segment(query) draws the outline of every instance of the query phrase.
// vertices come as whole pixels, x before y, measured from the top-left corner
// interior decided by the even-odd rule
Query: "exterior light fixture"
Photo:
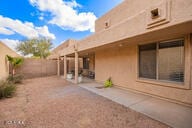
[[[122,47],[124,45],[120,44],[119,43],[119,47]]]

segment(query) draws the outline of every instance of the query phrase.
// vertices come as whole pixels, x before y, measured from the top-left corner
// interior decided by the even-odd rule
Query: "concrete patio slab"
[[[181,105],[174,103],[173,103],[149,96],[129,91],[120,89],[115,87],[111,88],[105,88],[99,89],[95,87],[101,87],[102,85],[98,83],[93,82],[91,83],[83,83],[79,84],[79,86],[97,94],[109,99],[132,109],[144,114],[152,118],[169,125],[170,126],[176,128],[192,128],[192,108]]]
[[[146,115],[159,121],[169,125],[170,126],[177,128],[192,128],[192,108],[191,108],[173,103],[166,101],[154,98],[150,98],[150,99],[141,102],[132,106],[130,106],[130,108]]]
[[[81,83],[83,84],[78,84],[82,87],[93,92],[109,99],[118,103],[126,106],[130,106],[138,103],[147,99],[148,99],[152,97],[144,95],[140,94],[137,94],[130,92],[120,89],[116,88],[107,88],[99,89],[95,87],[98,87],[103,86],[97,83],[88,83],[90,84],[86,83],[87,84],[83,83]]]

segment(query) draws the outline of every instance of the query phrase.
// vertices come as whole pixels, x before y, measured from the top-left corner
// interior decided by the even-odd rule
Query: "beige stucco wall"
[[[24,77],[25,78],[30,78],[41,77],[55,75],[57,74],[57,60],[52,60],[40,59],[26,58],[25,60],[24,58],[24,63],[20,67],[16,69],[16,71],[18,74],[22,74]],[[61,70],[64,68],[60,68]]]
[[[110,27],[114,26],[114,25],[118,24],[129,17],[131,17],[138,14],[140,12],[144,10],[151,5],[152,5],[158,2],[154,0],[147,0],[143,1],[139,0],[124,0],[123,2],[114,8],[110,11],[105,14],[97,20],[96,19],[95,27],[95,31],[98,32],[104,30],[105,27],[104,24],[107,21],[109,21]],[[159,2],[163,1],[161,0],[157,1]]]
[[[67,62],[67,72],[75,71],[75,61],[74,57],[68,57]],[[79,72],[82,68],[83,70],[83,62],[82,58],[79,58],[78,66],[79,64],[78,68],[79,66]]]
[[[121,4],[120,7],[118,6],[108,13],[96,21],[96,33],[93,34],[77,42],[77,51],[83,51],[85,50],[103,46],[109,44],[122,40],[126,39],[133,40],[138,38],[142,38],[146,39],[147,35],[151,34],[149,38],[153,38],[153,36],[161,36],[169,34],[176,34],[174,35],[184,34],[192,32],[192,16],[191,12],[192,6],[192,0],[159,0],[161,1],[153,0],[148,0],[144,1],[136,0],[127,0]],[[166,18],[158,22],[155,27],[149,28],[148,24],[151,23],[150,19],[150,15],[151,8],[156,8],[156,7],[164,11],[161,18]],[[109,28],[100,30],[100,24],[104,24],[107,18],[108,16],[113,22]],[[74,53],[74,47],[69,47],[63,50],[63,55],[71,54]],[[163,8],[169,5],[167,10]],[[165,17],[168,12],[169,16]],[[119,13],[118,10],[122,10]],[[134,15],[130,14],[133,12]]]
[[[146,25],[147,19],[146,21],[147,16],[146,13],[147,13],[152,9],[156,7],[160,7],[162,2],[170,2],[171,8],[170,6],[171,18],[172,21],[169,23],[167,24],[171,24],[177,21],[182,21],[187,19],[191,19],[191,12],[190,12],[192,5],[192,1],[190,0],[143,0],[145,1],[137,0],[124,0],[123,2],[108,12],[98,19],[96,21],[95,25],[96,33],[101,31],[105,30],[105,22],[108,21],[109,21],[110,27],[114,27],[117,25],[122,23],[127,20],[127,22],[128,22],[132,23],[130,25],[140,24],[138,25],[140,26],[133,26],[137,28],[145,25]],[[139,21],[134,23],[130,20],[132,20],[139,18],[141,20]]]
[[[180,102],[192,105],[192,90],[190,89],[183,89],[172,87],[168,87],[160,85],[143,82],[138,81],[137,76],[138,64],[137,66],[138,59],[137,48],[139,43],[135,44],[133,44],[125,46],[119,47],[115,47],[96,51],[95,56],[95,68],[96,76],[95,80],[99,82],[104,82],[108,77],[112,77],[113,84],[122,87],[126,89],[130,89],[132,90],[150,94],[150,95],[157,96],[162,98],[166,98],[173,101]],[[192,69],[188,69],[185,71],[190,72],[191,70]],[[187,54],[191,54],[191,51],[187,53]],[[191,76],[187,76],[185,77],[190,77],[191,79]],[[177,86],[181,86],[183,85],[179,85]]]
[[[60,75],[64,75],[64,61],[62,59],[60,62]]]
[[[25,57],[24,62],[16,71],[18,74],[22,74],[26,79],[31,78],[42,77],[54,75],[57,75],[57,60],[41,59],[26,58]],[[71,71],[75,69],[75,65],[74,58],[68,58],[67,62],[68,62],[67,70],[68,70],[67,72]],[[60,61],[60,75],[62,76],[64,73],[64,63],[62,58]],[[79,70],[82,69],[82,60],[83,59],[79,58]]]
[[[70,47],[74,48],[74,44],[75,45],[77,41],[72,39],[68,39],[70,40],[67,40],[52,50],[50,56],[49,54],[48,59],[56,59],[59,57],[57,56],[63,55],[63,50],[66,50],[66,48]]]
[[[6,55],[9,55],[13,57],[20,56],[18,54],[9,48],[1,42],[0,43],[0,80],[3,79],[4,79],[8,76],[9,72],[8,60],[7,62],[6,58]]]
[[[95,70],[95,55],[94,54],[90,56],[89,57],[89,71],[90,71],[94,72]]]

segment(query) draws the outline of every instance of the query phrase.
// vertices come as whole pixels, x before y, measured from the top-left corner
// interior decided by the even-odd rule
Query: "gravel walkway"
[[[48,77],[44,78],[29,79],[24,81],[22,85],[18,85],[17,95],[13,98],[0,100],[0,128],[169,128],[166,125],[152,119],[144,115],[118,104],[111,101],[105,98],[83,89],[64,80],[57,77]]]

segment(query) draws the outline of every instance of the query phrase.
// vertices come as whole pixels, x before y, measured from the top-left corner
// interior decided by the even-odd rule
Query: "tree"
[[[22,53],[24,56],[32,54],[35,57],[46,58],[50,53],[50,49],[52,48],[52,44],[50,39],[42,38],[34,38],[36,39],[32,39],[26,40],[17,45],[16,49],[17,51]]]
[[[6,55],[6,56],[12,67],[12,76],[15,75],[15,69],[20,66],[23,62],[24,61],[23,58],[17,57],[12,57],[8,55]]]

